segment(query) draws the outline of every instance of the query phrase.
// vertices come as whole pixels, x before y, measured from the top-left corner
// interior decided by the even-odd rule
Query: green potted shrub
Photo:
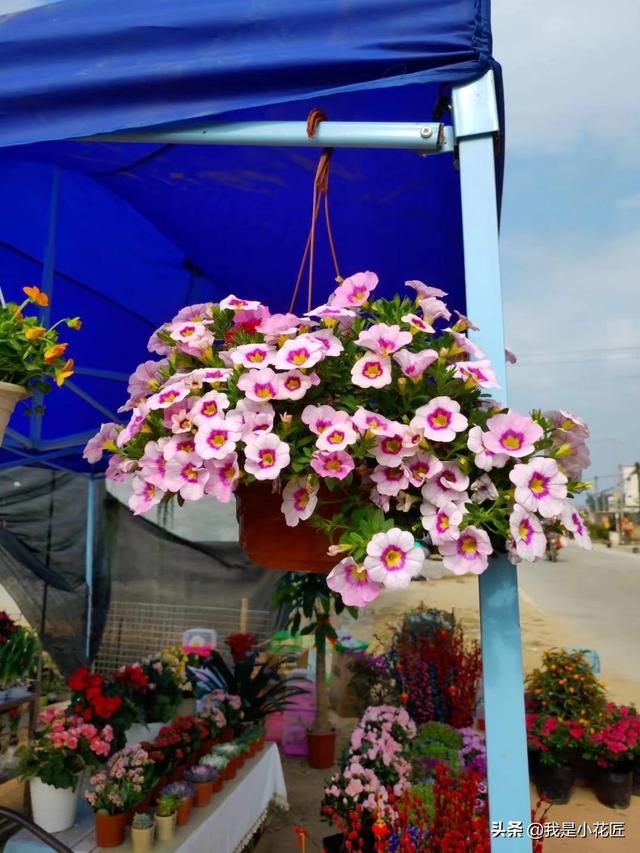
[[[175,832],[177,812],[177,803],[175,799],[168,795],[161,795],[157,800],[155,812],[155,822],[158,840],[162,842],[172,840]]]
[[[155,829],[153,818],[147,813],[139,813],[133,816],[131,831],[131,840],[134,853],[147,853],[152,849]]]
[[[48,305],[48,297],[37,286],[22,288],[26,297],[21,304],[6,302],[0,289],[0,445],[13,410],[19,401],[28,397],[35,391],[44,394],[50,392],[53,381],[60,387],[73,372],[73,360],[66,357],[67,343],[59,343],[57,327],[64,323],[68,328],[78,329],[82,326],[79,318],[60,320],[47,329],[42,325],[39,317],[25,315],[24,311],[30,304],[45,309]]]
[[[309,765],[314,768],[327,769],[335,763],[335,749],[336,733],[329,720],[329,694],[327,682],[326,645],[328,641],[335,642],[337,635],[330,621],[332,611],[339,615],[346,607],[340,595],[330,590],[325,577],[321,573],[286,573],[279,579],[274,597],[274,607],[283,606],[289,609],[289,623],[292,633],[313,634],[316,648],[316,710],[314,722],[308,733]],[[347,607],[348,611],[356,618],[358,613],[356,607]],[[307,623],[301,628],[304,619]]]

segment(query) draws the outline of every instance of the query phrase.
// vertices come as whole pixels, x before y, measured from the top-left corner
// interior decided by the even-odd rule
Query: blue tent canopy
[[[277,311],[287,308],[308,229],[316,152],[294,148],[246,148],[75,141],[88,135],[202,120],[305,119],[310,109],[319,105],[331,120],[431,122],[434,109],[445,109],[450,86],[476,79],[493,67],[488,0],[315,0],[298,5],[281,0],[198,0],[115,3],[108,0],[63,0],[0,19],[0,284],[7,298],[18,297],[22,285],[42,282],[51,295],[51,317],[81,315],[85,328],[68,339],[78,369],[67,387],[47,397],[45,417],[30,419],[19,409],[0,455],[0,466],[38,461],[86,472],[78,450],[103,421],[117,418],[128,374],[145,358],[148,336],[185,304],[235,294],[259,297]],[[369,268],[379,273],[384,294],[398,290],[406,278],[422,278],[445,288],[458,308],[465,308],[459,180],[451,155],[423,159],[412,151],[340,150],[333,155],[331,200],[334,231],[343,274]],[[321,238],[315,295],[320,302],[335,285],[326,246]]]

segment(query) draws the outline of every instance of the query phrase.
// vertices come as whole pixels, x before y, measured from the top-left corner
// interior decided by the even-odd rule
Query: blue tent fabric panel
[[[476,78],[492,65],[488,0],[310,0],[294,4],[287,0],[160,0],[148,0],[67,0],[0,18],[0,141],[7,146],[221,114],[235,110],[342,92],[426,82],[460,83]]]

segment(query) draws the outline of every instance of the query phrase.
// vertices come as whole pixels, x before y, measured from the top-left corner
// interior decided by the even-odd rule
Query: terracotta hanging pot
[[[29,396],[29,392],[24,387],[11,383],[0,381],[0,446],[1,446],[8,423],[17,403],[21,400]]]
[[[236,493],[236,510],[239,526],[240,545],[254,564],[265,568],[288,571],[329,573],[338,560],[326,553],[330,544],[325,534],[314,527],[307,521],[302,521],[295,527],[288,526],[281,511],[282,497],[280,492],[273,492],[273,483],[257,483],[239,487]],[[326,518],[330,518],[338,512],[344,496],[339,493],[331,493],[322,484],[319,493],[319,513]]]

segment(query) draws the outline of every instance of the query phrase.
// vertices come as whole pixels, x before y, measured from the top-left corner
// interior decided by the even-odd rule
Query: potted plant
[[[142,669],[147,678],[149,687],[142,699],[144,718],[148,731],[148,739],[153,740],[158,734],[163,725],[172,721],[176,715],[177,709],[182,699],[182,692],[175,668],[171,667],[161,656],[153,656],[141,662]]]
[[[126,742],[126,732],[140,715],[140,710],[133,700],[129,698],[126,684],[119,683],[112,678],[91,672],[88,667],[80,667],[68,680],[68,685],[71,691],[70,706],[87,721],[99,725],[110,724],[114,734],[112,748],[114,752],[122,748]]]
[[[105,848],[118,846],[123,842],[132,811],[150,789],[153,783],[154,773],[153,763],[146,751],[138,747],[129,746],[115,753],[109,760],[105,769],[98,772],[91,779],[91,789],[84,795],[95,814],[96,844]]]
[[[203,756],[200,760],[200,765],[215,770],[217,777],[214,782],[212,789],[213,793],[219,792],[222,788],[226,779],[226,773],[229,763],[229,758],[225,755],[215,752],[213,752],[208,755]]]
[[[286,573],[279,579],[273,601],[275,608],[282,606],[289,608],[289,622],[292,633],[314,634],[316,654],[316,709],[314,723],[308,734],[309,756],[309,766],[316,768],[325,769],[334,765],[336,733],[329,720],[329,697],[327,681],[326,650],[326,641],[335,641],[337,635],[330,621],[332,608],[338,615],[345,607],[343,599],[328,587],[326,577],[317,573]],[[358,610],[350,606],[348,612],[357,617]],[[301,628],[303,618],[308,622]]]
[[[131,833],[132,846],[134,853],[147,853],[152,849],[155,829],[153,817],[146,813],[139,813],[134,815],[132,822]]]
[[[541,518],[590,547],[584,523],[567,499],[586,487],[579,479],[588,462],[586,426],[578,419],[558,410],[525,416],[499,405],[488,395],[499,386],[488,359],[465,334],[473,323],[461,315],[453,322],[441,291],[414,280],[407,282],[411,295],[378,300],[372,295],[379,281],[373,272],[361,272],[341,281],[327,303],[300,316],[273,314],[260,302],[230,296],[219,302],[186,307],[152,336],[148,346],[163,358],[141,365],[129,382],[131,419],[125,427],[107,423],[85,448],[86,459],[96,462],[105,450],[114,451],[106,476],[134,478],[130,509],[139,514],[165,500],[199,500],[207,493],[226,503],[236,495],[242,545],[257,565],[300,571],[330,571],[330,586],[359,607],[376,597],[383,587],[401,588],[422,571],[426,549],[442,554],[444,568],[457,574],[484,572],[492,554],[507,554],[513,562],[542,557],[546,543]]]
[[[552,804],[565,804],[569,802],[572,787],[576,777],[576,759],[581,755],[586,729],[580,722],[562,719],[546,714],[528,714],[527,720],[528,748],[538,755],[534,775],[537,789],[540,796]]]
[[[597,768],[593,784],[599,801],[610,808],[625,809],[629,807],[632,793],[634,764],[640,753],[640,719],[634,708],[608,704],[601,723],[594,732],[589,735],[585,748],[585,757],[596,762]]]
[[[200,764],[190,768],[185,775],[185,780],[192,784],[195,791],[193,803],[195,807],[203,807],[208,805],[212,797],[214,784],[218,776],[218,772],[212,767]]]
[[[19,749],[19,773],[22,780],[29,783],[34,822],[49,832],[61,832],[74,824],[79,794],[85,768],[96,767],[99,761],[109,755],[113,733],[108,725],[100,729],[75,715],[67,716],[61,709],[47,709],[40,713],[40,727],[34,739]]]
[[[173,838],[175,832],[177,812],[177,802],[173,797],[165,795],[161,795],[156,803],[155,818],[155,823],[157,830],[157,839],[162,842],[169,841]]]
[[[190,782],[182,781],[172,783],[163,788],[161,794],[171,798],[177,803],[176,816],[176,826],[184,826],[189,820],[191,815],[195,794],[194,787]]]
[[[24,315],[24,311],[30,304],[45,309],[48,305],[48,297],[37,286],[22,288],[26,297],[21,304],[6,302],[0,289],[0,446],[10,418],[17,403],[28,397],[35,391],[46,395],[51,389],[53,381],[60,387],[73,372],[73,360],[66,358],[67,344],[58,342],[58,327],[62,324],[77,330],[82,326],[79,318],[60,320],[48,328],[42,325],[40,317]]]
[[[24,681],[34,674],[34,669],[40,647],[36,634],[29,628],[16,624],[3,611],[0,615],[0,696],[8,699],[19,698],[29,691],[21,687],[20,682]]]

